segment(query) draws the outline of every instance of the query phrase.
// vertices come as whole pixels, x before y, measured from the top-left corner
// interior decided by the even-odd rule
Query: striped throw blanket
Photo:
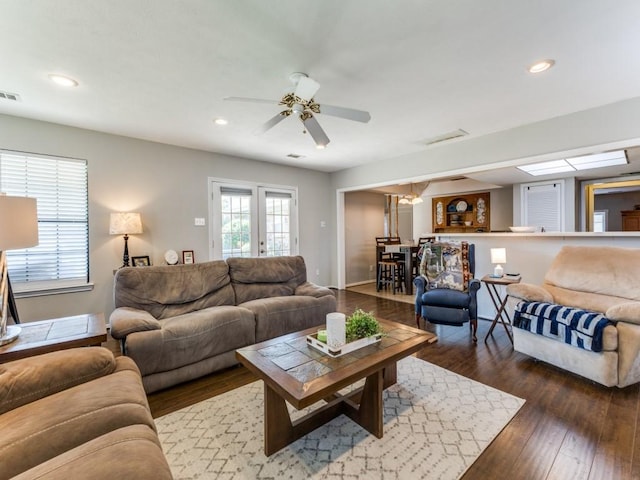
[[[554,304],[538,302],[519,302],[515,309],[513,326],[519,328],[554,339],[587,350],[598,352],[602,351],[604,327],[613,323],[602,314],[570,307]]]

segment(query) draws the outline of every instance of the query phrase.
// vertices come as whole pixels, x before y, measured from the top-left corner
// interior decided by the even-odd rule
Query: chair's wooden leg
[[[471,319],[470,323],[470,327],[472,331],[472,339],[474,343],[477,343],[477,319]]]
[[[416,313],[415,318],[416,318],[416,322],[418,329],[420,326],[420,320],[421,316],[420,313]]]

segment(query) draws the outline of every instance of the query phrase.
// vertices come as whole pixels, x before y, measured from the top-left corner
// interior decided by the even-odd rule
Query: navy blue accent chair
[[[460,326],[469,321],[473,341],[477,343],[477,293],[481,285],[480,280],[473,278],[475,274],[475,244],[469,244],[469,265],[472,279],[470,280],[467,292],[441,288],[426,290],[426,279],[418,275],[413,282],[416,290],[415,305],[416,324],[420,327],[420,317],[433,324]]]

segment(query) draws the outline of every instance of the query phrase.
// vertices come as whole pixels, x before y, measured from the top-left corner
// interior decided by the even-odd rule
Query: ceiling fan
[[[321,149],[326,147],[330,140],[313,114],[323,114],[360,122],[367,123],[371,117],[368,112],[354,109],[316,103],[313,97],[320,87],[319,83],[309,77],[304,73],[294,72],[289,77],[295,87],[294,91],[284,95],[280,101],[241,97],[225,97],[224,100],[234,101],[275,104],[287,107],[263,124],[257,133],[264,133],[292,114],[298,117],[303,124],[306,131],[312,136],[317,148]]]

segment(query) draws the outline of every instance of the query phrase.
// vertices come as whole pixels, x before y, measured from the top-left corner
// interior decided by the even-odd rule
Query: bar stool
[[[377,291],[380,291],[384,286],[385,290],[390,285],[394,294],[398,291],[403,292],[404,266],[404,262],[399,262],[391,260],[383,260],[378,262],[378,271]]]

